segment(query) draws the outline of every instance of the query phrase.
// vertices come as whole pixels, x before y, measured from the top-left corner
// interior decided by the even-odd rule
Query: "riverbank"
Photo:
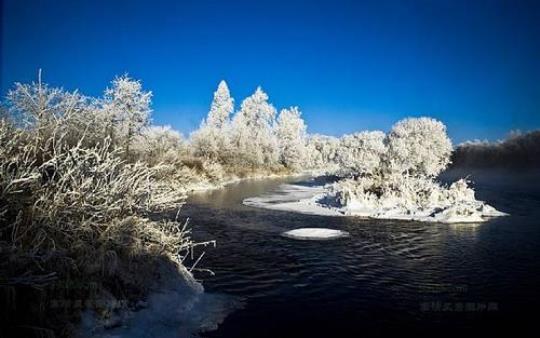
[[[202,192],[226,188],[228,185],[251,180],[277,179],[282,178],[307,177],[313,177],[323,173],[319,170],[309,170],[295,171],[289,170],[284,167],[277,171],[267,170],[261,169],[245,172],[241,176],[233,174],[226,174],[223,178],[216,180],[212,180],[208,179],[194,182],[187,184],[185,189],[187,193]]]
[[[77,330],[79,336],[84,337],[122,336],[137,337],[168,337],[176,335],[191,337],[202,331],[210,330],[216,327],[229,312],[242,306],[240,301],[223,295],[205,293],[202,283],[196,280],[191,271],[183,265],[172,266],[169,261],[161,261],[156,269],[156,277],[146,291],[135,300],[131,294],[128,303],[108,293],[100,296],[106,306],[101,311],[87,310],[82,313],[81,320]],[[231,174],[225,175],[219,180],[200,179],[183,185],[182,193],[186,195],[220,190],[241,182],[306,176],[307,172],[252,170],[248,172],[243,172],[242,176]],[[193,223],[197,227],[197,215],[192,215]],[[167,326],[159,325],[164,321],[176,324]],[[190,264],[198,264],[197,257],[203,256],[195,256]],[[159,331],[147,331],[154,327],[159,327]],[[123,302],[127,305],[122,307],[116,305]],[[160,214],[155,214],[152,218],[158,218]],[[204,267],[204,261],[199,264]],[[184,213],[180,212],[180,218]]]
[[[175,267],[165,264],[161,264],[158,270],[161,277],[154,281],[153,285],[144,299],[137,302],[136,306],[118,311],[111,310],[111,315],[105,319],[101,318],[93,311],[87,310],[82,314],[77,336],[89,338],[118,337],[142,338],[147,337],[159,338],[176,337],[193,337],[202,332],[215,330],[218,326],[231,311],[241,308],[242,303],[235,298],[220,294],[206,294],[203,287],[183,265]]]

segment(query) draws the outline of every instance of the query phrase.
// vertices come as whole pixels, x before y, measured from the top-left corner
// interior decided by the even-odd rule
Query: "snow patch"
[[[261,196],[248,198],[243,200],[243,204],[249,206],[275,210],[297,212],[305,214],[332,216],[343,216],[340,212],[336,210],[322,206],[318,201],[323,197],[326,190],[324,187],[320,186],[313,187],[289,184],[282,184],[275,190]]]
[[[161,270],[162,278],[156,286],[154,290],[142,304],[138,310],[123,309],[114,313],[110,318],[102,319],[95,313],[89,310],[83,312],[79,329],[78,336],[86,338],[111,338],[124,337],[141,338],[196,337],[201,333],[216,330],[228,314],[243,307],[243,301],[236,297],[222,294],[206,293],[203,288],[184,267],[180,266],[178,271],[171,271],[166,266]]]

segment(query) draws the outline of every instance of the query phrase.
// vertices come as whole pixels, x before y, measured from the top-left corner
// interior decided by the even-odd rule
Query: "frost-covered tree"
[[[229,89],[226,82],[223,79],[219,84],[217,89],[214,93],[214,97],[211,106],[208,116],[205,122],[206,125],[219,129],[223,128],[228,121],[234,109],[234,99],[230,95]]]
[[[301,117],[301,113],[297,107],[291,107],[291,108],[281,110],[276,125],[275,132],[279,140],[280,152],[280,159],[282,163],[288,167],[298,169],[306,166],[307,155],[306,150],[306,131],[307,127],[304,121]]]
[[[131,148],[143,159],[148,163],[155,164],[163,161],[170,162],[174,161],[180,155],[186,152],[186,147],[184,143],[182,135],[177,131],[167,125],[165,126],[150,126],[141,130],[141,134],[136,137]]]
[[[215,127],[206,125],[203,123],[199,129],[192,133],[190,137],[191,139],[192,153],[196,156],[211,160],[221,160],[228,152],[227,146],[228,142],[227,125],[219,129]]]
[[[268,101],[268,96],[259,86],[254,93],[242,102],[240,112],[239,110],[235,116],[232,123],[232,133],[231,144],[236,154],[234,160],[248,163],[254,165],[273,164],[277,163],[279,156],[279,148],[277,139],[273,131],[273,126],[276,114],[276,109]]]
[[[108,121],[107,132],[113,140],[123,146],[127,154],[134,137],[145,127],[149,125],[151,109],[150,109],[152,92],[143,91],[141,82],[125,75],[115,78],[111,83],[112,87],[106,89],[103,105],[103,111],[108,117]]]
[[[379,170],[382,156],[386,152],[386,147],[384,143],[385,135],[382,131],[367,131],[343,136],[340,140],[340,145],[337,151],[337,160],[341,168],[344,173],[361,174],[374,174]]]
[[[231,96],[226,82],[222,80],[219,84],[214,96],[207,118],[203,120],[198,130],[191,134],[191,142],[193,149],[193,153],[197,156],[212,160],[219,160],[223,161],[224,157],[228,156],[230,121],[230,116],[234,109],[234,100]]]
[[[327,169],[335,167],[337,163],[336,158],[338,148],[340,143],[339,139],[335,137],[317,134],[308,135],[307,147],[308,159],[308,168]]]
[[[426,176],[433,177],[438,175],[449,163],[452,150],[452,143],[447,135],[445,125],[441,122],[431,118],[423,117],[419,118],[408,118],[400,121],[394,125],[386,140],[388,149],[384,158],[385,170],[390,173],[401,174],[405,173],[415,176]]]

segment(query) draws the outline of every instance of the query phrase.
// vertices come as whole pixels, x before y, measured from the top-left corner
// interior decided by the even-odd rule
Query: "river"
[[[540,304],[540,188],[538,176],[508,176],[497,174],[483,176],[477,173],[473,175],[478,198],[512,215],[494,219],[479,225],[456,225],[308,215],[249,207],[241,204],[244,198],[261,195],[285,182],[312,182],[306,178],[272,179],[246,181],[231,185],[224,189],[191,195],[181,214],[192,219],[194,239],[198,241],[217,240],[217,247],[207,249],[201,264],[215,272],[214,276],[199,274],[207,294],[225,295],[242,305],[227,316],[215,330],[202,332],[202,337],[341,337],[384,336],[409,332],[421,336],[453,336],[464,333],[498,334],[506,329],[519,330],[533,326]],[[352,236],[332,241],[298,241],[280,236],[281,232],[301,227],[324,227],[348,231]]]

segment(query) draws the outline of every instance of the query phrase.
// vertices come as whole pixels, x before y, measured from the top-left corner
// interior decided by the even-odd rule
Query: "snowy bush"
[[[335,200],[340,209],[346,214],[378,218],[414,220],[454,223],[459,222],[483,222],[486,217],[501,216],[505,214],[482,202],[475,199],[474,192],[469,186],[467,181],[463,179],[453,183],[448,187],[442,185],[429,177],[421,177],[394,175],[387,176],[382,180],[380,176],[370,177],[359,177],[355,179],[343,179],[334,184],[330,194]]]
[[[93,146],[103,141],[106,136],[104,132],[105,128],[105,119],[99,108],[99,100],[86,97],[76,92],[67,92],[59,88],[52,88],[38,80],[39,81],[28,84],[16,83],[13,89],[8,92],[4,106],[5,114],[4,121],[9,121],[26,130],[32,130],[36,137],[35,141],[57,140],[61,137],[64,143],[74,145],[82,141],[84,146]],[[49,149],[53,144],[52,142],[44,145]]]

